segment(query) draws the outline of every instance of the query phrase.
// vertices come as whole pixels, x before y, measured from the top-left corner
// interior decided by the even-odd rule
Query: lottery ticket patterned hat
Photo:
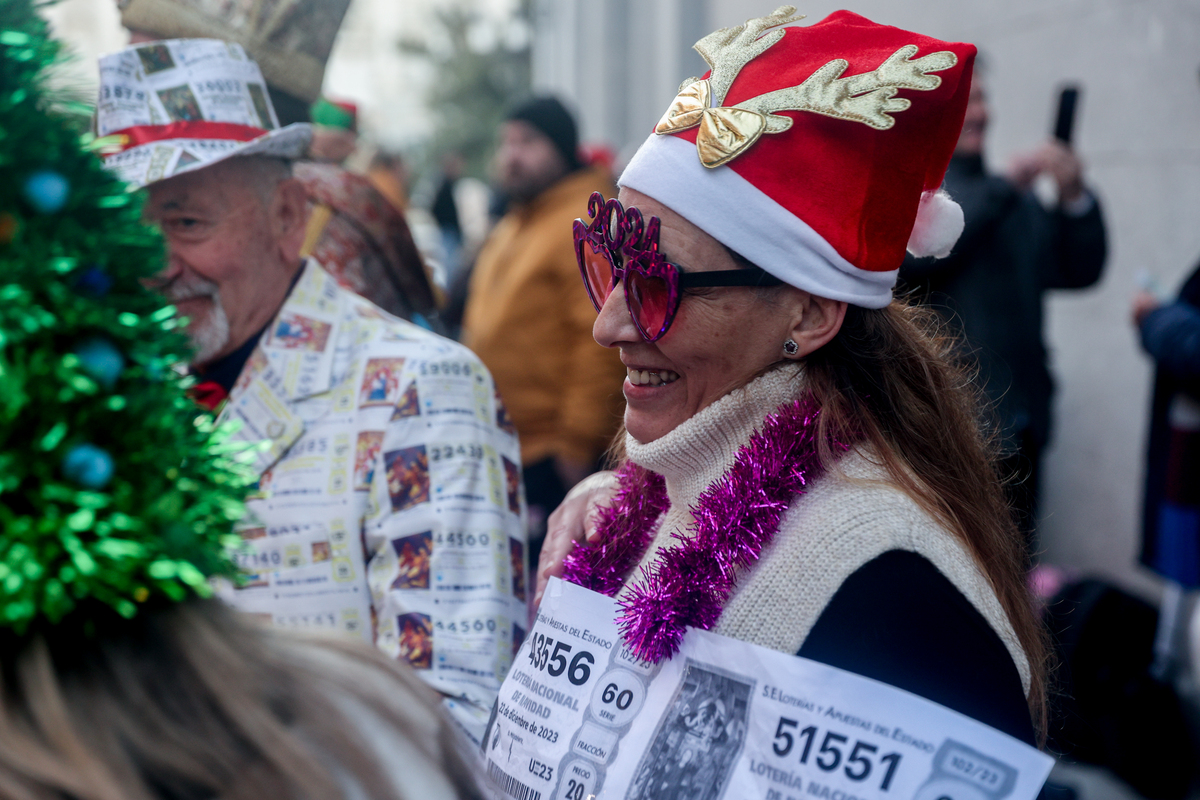
[[[137,188],[236,156],[260,155],[294,159],[304,155],[312,136],[311,125],[299,123],[280,128],[260,70],[240,45],[212,39],[182,39],[140,44],[100,58],[100,85],[96,124],[99,137],[115,137],[104,165]]]
[[[705,77],[685,80],[676,99],[623,173],[618,183],[654,198],[782,281],[818,295],[874,309],[888,305],[905,250],[920,256],[946,256],[964,227],[961,208],[939,190],[963,122],[976,48],[969,44],[949,43],[874,22],[842,10],[811,26],[782,27],[802,19],[787,5],[768,16],[710,34],[694,46],[712,68]]]

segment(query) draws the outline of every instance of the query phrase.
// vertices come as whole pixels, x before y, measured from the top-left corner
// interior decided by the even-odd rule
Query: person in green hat
[[[312,142],[309,149],[310,156],[317,161],[342,165],[356,150],[358,133],[356,104],[348,101],[332,100],[322,96],[313,105],[311,109],[312,122],[314,127]]]

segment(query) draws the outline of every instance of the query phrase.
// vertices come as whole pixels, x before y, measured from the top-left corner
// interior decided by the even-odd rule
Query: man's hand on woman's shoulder
[[[564,560],[578,541],[595,542],[597,537],[596,527],[598,511],[615,494],[618,485],[615,472],[603,471],[592,474],[573,487],[560,505],[549,517],[547,531],[537,570],[537,585],[530,614],[535,613],[550,577],[562,577]]]

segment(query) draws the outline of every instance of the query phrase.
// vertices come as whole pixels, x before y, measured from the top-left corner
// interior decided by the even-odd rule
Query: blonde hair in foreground
[[[479,795],[432,689],[364,643],[311,638],[259,629],[215,600],[198,600],[141,612],[134,620],[121,620],[92,606],[87,613],[20,638],[0,632],[0,798],[7,800],[247,800],[356,797],[385,800],[424,800],[429,796],[473,798]]]

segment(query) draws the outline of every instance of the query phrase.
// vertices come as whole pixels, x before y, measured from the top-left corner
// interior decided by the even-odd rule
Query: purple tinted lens
[[[580,252],[585,280],[591,299],[599,312],[613,288],[613,266],[606,253],[595,248],[589,240],[585,239],[580,242]]]
[[[627,300],[632,316],[645,337],[652,341],[659,336],[670,312],[670,286],[664,278],[647,276],[630,269],[627,273]]]

